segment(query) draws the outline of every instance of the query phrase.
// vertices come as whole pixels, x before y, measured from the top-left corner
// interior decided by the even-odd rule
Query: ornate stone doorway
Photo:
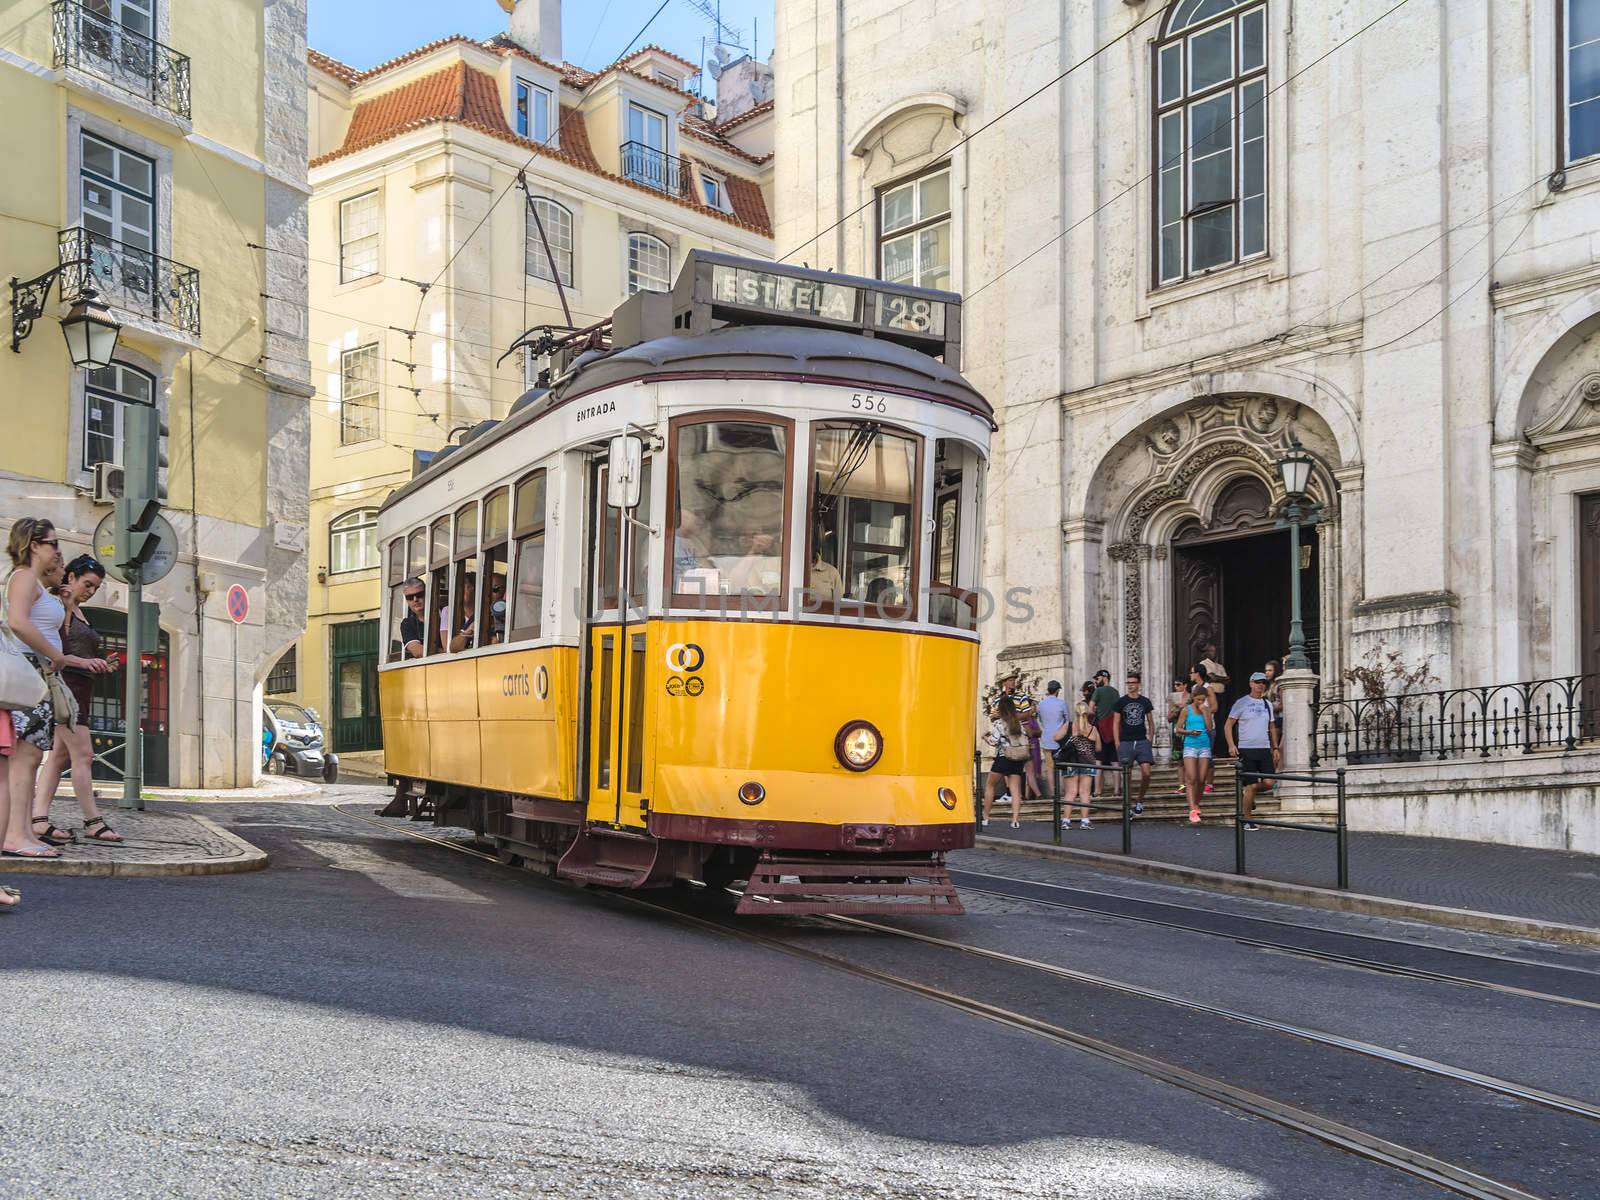
[[[1174,593],[1172,612],[1173,679],[1185,679],[1188,665],[1202,657],[1206,643],[1216,641],[1221,660],[1231,673],[1228,696],[1242,695],[1248,675],[1270,658],[1282,659],[1287,649],[1290,619],[1289,541],[1287,531],[1276,528],[1269,491],[1258,478],[1242,475],[1224,486],[1208,523],[1193,518],[1174,531],[1171,556]],[[1315,539],[1309,539],[1302,551],[1301,576],[1305,628],[1314,668],[1317,664],[1318,588]]]

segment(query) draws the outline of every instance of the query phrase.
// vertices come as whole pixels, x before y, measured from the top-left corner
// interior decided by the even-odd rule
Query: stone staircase
[[[1144,803],[1144,810],[1135,820],[1187,821],[1188,798],[1180,792],[1180,778],[1176,764],[1169,761],[1155,763]],[[1233,760],[1217,761],[1212,794],[1202,796],[1201,811],[1205,818],[1224,818],[1233,816],[1235,804],[1235,764]],[[1045,799],[1025,802],[1022,807],[1022,819],[1027,820],[1050,820],[1052,813],[1051,801]],[[1269,793],[1257,795],[1256,811],[1264,816],[1277,814],[1281,809],[1280,802]],[[1118,814],[1110,810],[1091,811],[1091,817],[1095,822],[1120,820]],[[1139,773],[1135,770],[1129,774],[1133,797],[1138,798]],[[996,815],[1002,815],[1009,808],[1003,798],[996,803]]]

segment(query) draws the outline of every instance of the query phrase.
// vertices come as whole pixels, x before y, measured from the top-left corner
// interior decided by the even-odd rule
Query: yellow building
[[[594,73],[560,61],[559,5],[552,0],[520,0],[505,35],[485,42],[449,37],[364,72],[310,53],[310,334],[314,384],[309,554],[313,575],[306,635],[277,672],[282,694],[321,711],[337,752],[376,750],[381,740],[376,683],[380,600],[375,511],[389,492],[411,478],[415,454],[434,452],[482,420],[502,417],[532,382],[538,361],[510,347],[532,326],[595,323],[635,290],[668,288],[685,253],[696,247],[771,258],[769,210],[772,166],[770,70],[747,59],[720,70],[721,111],[687,91],[696,66],[652,45]],[[559,275],[571,314],[568,322],[553,280]],[[528,194],[516,186],[525,169]]]
[[[53,520],[68,558],[91,547],[97,525],[113,511],[96,497],[96,464],[120,462],[123,415],[131,404],[154,404],[167,422],[167,511],[178,550],[171,572],[144,592],[161,606],[162,639],[149,665],[145,730],[146,782],[187,787],[246,786],[258,770],[260,722],[255,702],[269,666],[304,627],[306,588],[305,543],[309,377],[305,337],[305,0],[13,0],[0,30],[0,110],[6,113],[0,195],[0,273],[29,281],[61,266],[32,333],[0,358],[0,531],[25,514]],[[114,365],[91,373],[73,368],[55,321],[84,286],[93,287],[123,327]],[[101,681],[90,717],[104,777],[118,778],[124,729],[120,672]],[[115,646],[126,633],[127,588],[111,581],[96,600],[93,618]],[[232,624],[224,600],[233,584],[242,584],[251,603],[243,625]]]

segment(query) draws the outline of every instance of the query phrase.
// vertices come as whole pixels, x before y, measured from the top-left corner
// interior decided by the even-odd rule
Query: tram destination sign
[[[788,272],[714,262],[710,271],[710,302],[719,307],[737,307],[780,317],[903,334],[944,342],[949,304],[921,290],[867,286],[852,278],[850,283],[831,283],[816,277],[816,272]]]

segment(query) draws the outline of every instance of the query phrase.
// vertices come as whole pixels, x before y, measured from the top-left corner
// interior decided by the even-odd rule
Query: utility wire
[[[1108,41],[977,128],[960,138],[946,153],[961,148],[1008,116],[1062,81],[1081,67],[1093,61],[1131,35],[1142,26],[1165,13],[1165,5],[1157,5],[1151,12],[1124,31]],[[779,257],[776,261],[781,262],[812,245],[847,221],[852,219],[877,202],[875,198],[866,202]]]

